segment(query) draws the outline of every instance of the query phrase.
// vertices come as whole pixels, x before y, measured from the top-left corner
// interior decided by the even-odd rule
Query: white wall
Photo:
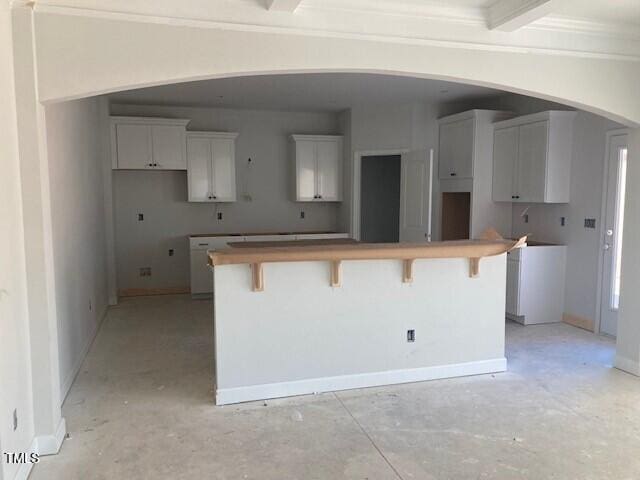
[[[0,178],[0,273],[0,445],[0,452],[15,452],[28,451],[34,436],[34,428],[31,378],[31,368],[24,238],[22,218],[21,178],[20,174],[13,61],[13,51],[11,16],[7,2],[0,2],[0,68],[3,73],[0,77],[0,109],[3,113],[0,117],[0,156],[3,168]],[[4,458],[0,462],[0,479],[13,479],[22,466],[5,463]],[[19,421],[17,430],[13,432],[12,417],[14,408],[18,410]]]
[[[334,203],[300,203],[292,201],[295,182],[290,136],[295,133],[310,134],[340,134],[338,114],[262,111],[179,107],[111,105],[111,113],[116,115],[159,116],[191,119],[188,130],[232,131],[239,132],[236,142],[236,168],[237,202],[225,204],[203,204],[187,202],[187,172],[114,171],[113,184],[115,211],[115,228],[118,290],[141,288],[154,289],[177,289],[189,287],[189,254],[188,235],[202,233],[267,232],[329,230],[339,230],[339,205]],[[152,267],[152,277],[139,277],[139,267]],[[252,202],[243,198],[244,193],[250,193]],[[144,221],[138,222],[138,213],[144,214]],[[223,214],[223,220],[217,220],[217,211]],[[174,256],[168,256],[168,249],[174,249]],[[300,218],[300,211],[305,211],[305,219]],[[250,168],[246,161],[252,159]]]
[[[105,314],[107,305],[105,227],[101,142],[100,138],[101,132],[96,98],[51,105],[46,108],[47,138],[51,188],[51,207],[56,285],[56,296],[61,392],[64,397],[70,386]]]

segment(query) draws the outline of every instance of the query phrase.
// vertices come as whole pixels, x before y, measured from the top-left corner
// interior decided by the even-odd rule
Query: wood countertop
[[[413,265],[416,259],[443,258],[465,258],[469,260],[469,277],[478,277],[480,261],[482,257],[499,255],[526,245],[526,236],[516,240],[505,240],[490,228],[481,240],[468,240],[422,243],[392,243],[378,244],[351,242],[342,239],[338,242],[317,241],[303,242],[254,242],[248,245],[235,243],[228,248],[208,252],[210,266],[241,264],[251,264],[253,291],[260,292],[264,290],[264,277],[262,265],[266,263],[314,261],[327,261],[331,263],[330,286],[335,287],[341,286],[341,261],[360,260],[399,260],[403,262],[402,282],[407,283],[413,282]]]
[[[247,245],[246,247],[221,249],[209,252],[209,265],[247,264],[281,262],[363,260],[386,259],[461,258],[477,258],[498,255],[523,245],[526,241],[526,236],[518,240],[468,240],[422,243],[360,243],[318,244],[300,245],[297,241],[295,245],[261,246]]]

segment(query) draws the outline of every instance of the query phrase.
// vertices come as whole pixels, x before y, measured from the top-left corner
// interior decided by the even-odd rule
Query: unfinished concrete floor
[[[507,323],[508,373],[349,391],[221,407],[213,406],[211,303],[182,296],[127,299],[110,310],[62,409],[70,434],[59,455],[44,458],[33,470],[32,480],[143,479],[465,479],[640,479],[640,379],[611,368],[615,348],[612,341],[563,324],[528,326]]]

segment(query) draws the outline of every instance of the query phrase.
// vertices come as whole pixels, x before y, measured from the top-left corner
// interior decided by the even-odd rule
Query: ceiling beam
[[[487,9],[487,21],[489,29],[512,32],[541,18],[550,13],[552,9],[552,0],[498,0]]]
[[[295,10],[300,4],[303,0],[267,0],[267,10],[290,12],[294,12]]]

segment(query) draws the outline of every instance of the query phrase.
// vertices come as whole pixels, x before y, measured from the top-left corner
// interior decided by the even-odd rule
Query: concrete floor
[[[611,368],[615,343],[564,324],[528,326],[507,323],[507,373],[340,392],[223,407],[212,405],[212,326],[209,303],[182,296],[128,299],[110,310],[62,409],[70,434],[59,455],[44,458],[33,469],[32,480],[143,479],[429,479],[640,479],[640,379]]]

